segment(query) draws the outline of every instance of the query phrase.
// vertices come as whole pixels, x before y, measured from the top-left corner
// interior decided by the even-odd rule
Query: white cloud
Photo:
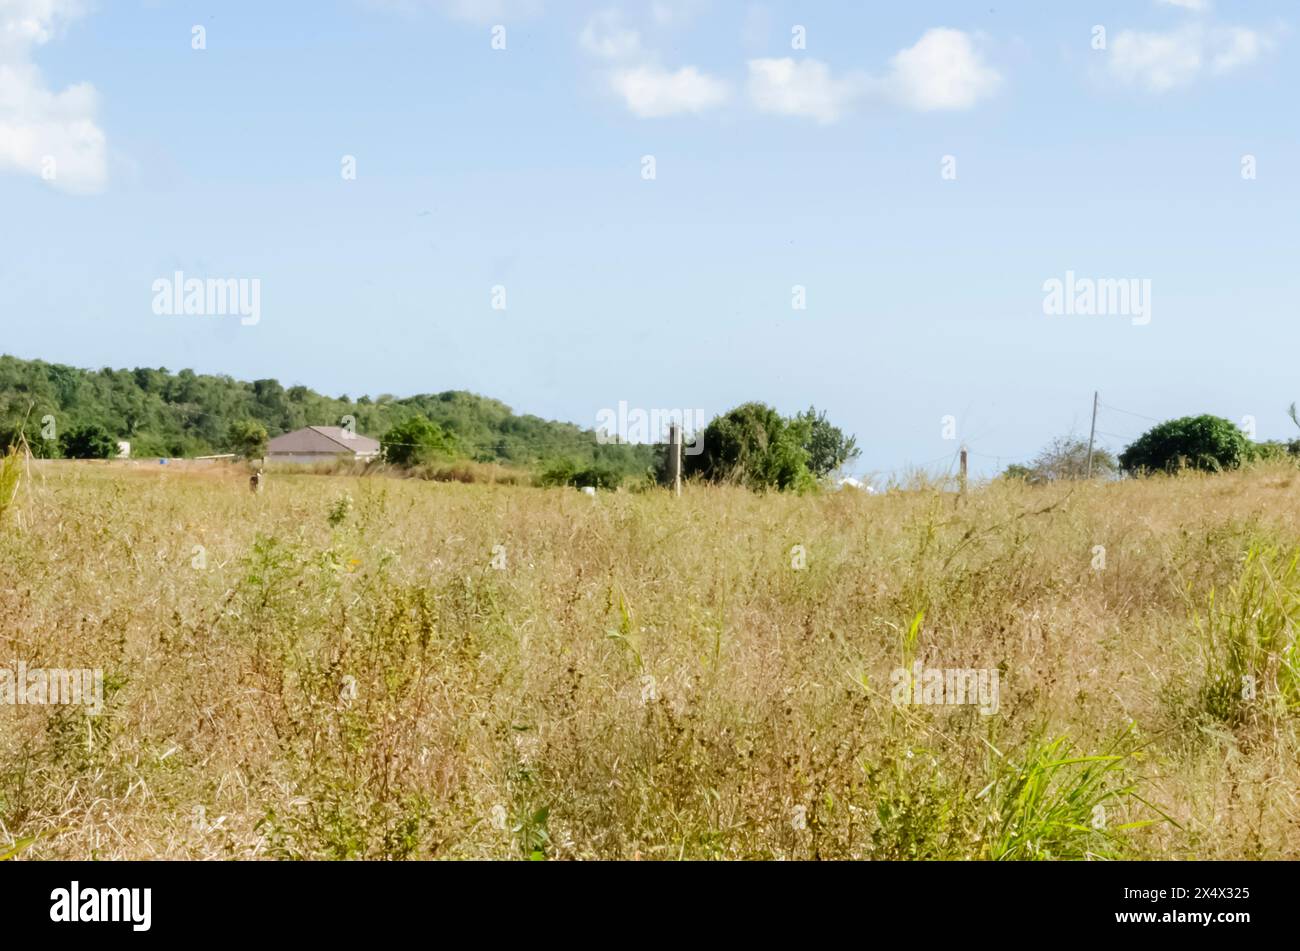
[[[638,31],[624,26],[617,11],[607,10],[592,15],[579,37],[580,46],[589,53],[600,58],[611,60],[626,60],[640,56],[642,52],[640,35]]]
[[[748,91],[752,102],[761,111],[779,115],[811,117],[823,123],[835,122],[865,92],[867,81],[865,76],[857,74],[841,78],[834,77],[826,63],[813,59],[750,59]]]
[[[1157,0],[1164,5],[1174,6],[1195,12],[1207,12],[1211,5],[1209,0]]]
[[[106,136],[95,121],[98,103],[97,91],[88,83],[73,84],[59,93],[49,89],[39,69],[31,61],[33,49],[52,40],[65,22],[83,13],[79,0],[0,0],[0,168],[35,175],[45,175],[52,185],[70,192],[84,193],[102,190],[107,180]]]
[[[917,110],[966,109],[993,93],[1002,82],[999,73],[985,63],[971,36],[958,30],[938,28],[925,32],[914,46],[899,51],[891,60],[889,73],[877,79],[858,69],[836,76],[828,64],[813,58],[756,58],[748,61],[748,96],[755,109],[768,114],[810,118],[822,123],[836,122],[862,100],[875,97]],[[624,26],[616,10],[608,10],[591,17],[579,37],[580,45],[591,55],[620,65],[607,73],[608,82],[636,116],[651,117],[703,112],[729,101],[731,84],[689,65],[673,71],[660,65],[655,57],[643,48],[639,32]]]
[[[1161,92],[1192,81],[1202,67],[1201,30],[1193,28],[1186,28],[1167,33],[1145,33],[1127,30],[1117,35],[1111,43],[1108,59],[1111,72],[1123,81],[1144,86],[1150,91]]]
[[[1224,74],[1252,63],[1273,46],[1272,38],[1246,27],[1209,28],[1197,23],[1172,31],[1160,33],[1125,30],[1112,40],[1108,57],[1108,66],[1113,76],[1126,83],[1141,86],[1151,92],[1160,93],[1191,83],[1208,67],[1213,74]]]
[[[1257,31],[1241,27],[1234,27],[1226,30],[1219,49],[1212,61],[1212,68],[1215,73],[1225,73],[1253,62],[1264,52],[1272,47],[1272,40]]]
[[[916,44],[897,53],[891,60],[891,72],[884,82],[887,94],[902,104],[921,111],[966,109],[995,92],[1002,81],[999,73],[985,63],[970,36],[962,31],[944,28],[935,28],[927,31]]]
[[[611,67],[604,72],[604,80],[634,115],[644,118],[659,118],[688,113],[697,114],[722,105],[730,98],[730,84],[706,73],[691,65],[673,70],[662,66],[654,54],[644,48],[638,31],[624,25],[618,10],[610,9],[596,13],[589,19],[579,37],[579,45],[592,56],[607,61]]]
[[[923,111],[967,109],[994,92],[1002,82],[998,72],[986,64],[971,37],[957,30],[938,28],[927,31],[915,45],[900,51],[890,60],[890,70],[882,77],[872,77],[858,70],[836,77],[828,65],[816,59],[756,59],[749,62],[749,92],[752,103],[761,111],[781,115],[810,117],[824,123],[835,122],[861,100],[872,98]]]
[[[610,77],[613,88],[624,100],[630,111],[641,118],[659,118],[685,113],[699,113],[721,105],[730,97],[730,86],[725,82],[689,66],[673,71],[654,65],[643,65],[637,67],[620,69],[613,72]]]
[[[782,116],[806,116],[822,122],[835,122],[861,100],[877,99],[925,112],[934,109],[968,109],[995,91],[1002,81],[1001,75],[984,61],[970,36],[959,30],[929,29],[915,44],[895,54],[884,77],[870,77],[858,70],[837,77],[823,61],[810,59],[749,60],[749,96],[757,109]]]

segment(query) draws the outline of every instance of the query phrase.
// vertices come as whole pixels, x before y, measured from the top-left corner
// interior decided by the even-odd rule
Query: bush
[[[0,451],[5,451],[13,447],[20,447],[25,441],[28,453],[37,458],[56,458],[59,453],[59,443],[57,437],[45,438],[45,431],[41,424],[29,417],[25,423],[16,422],[0,429]]]
[[[1248,457],[1250,462],[1292,460],[1300,453],[1300,440],[1284,441],[1267,441],[1250,444],[1248,448]]]
[[[544,486],[565,486],[584,487],[588,486],[608,490],[617,489],[623,480],[623,475],[611,467],[596,465],[580,468],[577,463],[567,459],[555,461],[547,465],[538,477],[538,484]]]
[[[807,465],[812,475],[818,478],[824,478],[860,456],[861,452],[857,446],[855,437],[844,435],[843,431],[829,423],[823,410],[819,414],[815,407],[810,407],[808,411],[797,415],[791,422],[798,434],[801,445],[807,454]]]
[[[64,457],[74,459],[106,459],[115,456],[118,450],[117,441],[103,428],[94,424],[88,424],[67,429],[60,437],[60,447]]]
[[[232,422],[227,431],[227,445],[230,451],[245,459],[261,458],[265,456],[268,440],[268,433],[264,426],[255,420],[246,419]]]
[[[782,490],[806,488],[814,482],[808,466],[809,454],[802,442],[808,434],[807,427],[787,421],[774,409],[762,403],[750,401],[711,421],[702,435],[702,451],[696,455],[684,455],[684,475],[712,482],[734,482],[756,490],[775,488]]]
[[[1119,462],[1127,472],[1168,471],[1184,465],[1191,468],[1210,471],[1237,468],[1250,457],[1250,444],[1240,429],[1228,420],[1210,414],[1165,421],[1146,432],[1120,455]]]
[[[1011,464],[1003,474],[1005,478],[1022,480],[1033,484],[1039,484],[1065,480],[1086,479],[1089,472],[1089,448],[1087,442],[1071,435],[1056,438],[1038,454],[1029,465]],[[1094,445],[1092,453],[1091,472],[1094,478],[1112,477],[1120,466],[1109,451]]]
[[[386,461],[396,465],[409,466],[449,459],[456,455],[455,439],[438,425],[421,415],[413,417],[394,426],[382,437],[381,443]]]

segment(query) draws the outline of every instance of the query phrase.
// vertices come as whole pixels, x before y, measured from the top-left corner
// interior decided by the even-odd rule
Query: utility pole
[[[1092,470],[1095,432],[1095,427],[1098,405],[1099,395],[1098,391],[1094,391],[1094,399],[1087,460],[1087,478],[1091,480]]]

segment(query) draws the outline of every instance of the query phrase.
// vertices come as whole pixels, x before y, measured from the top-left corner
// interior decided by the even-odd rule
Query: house
[[[379,441],[336,426],[311,426],[281,435],[270,440],[265,456],[266,462],[305,464],[334,461],[341,458],[348,461],[368,462],[380,456],[381,448]]]

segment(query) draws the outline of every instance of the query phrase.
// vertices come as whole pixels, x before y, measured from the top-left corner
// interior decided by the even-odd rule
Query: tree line
[[[262,440],[310,425],[339,425],[350,416],[360,434],[391,435],[390,443],[414,443],[403,462],[413,462],[437,447],[456,458],[530,468],[553,459],[568,459],[584,465],[599,465],[624,475],[642,475],[654,465],[654,450],[648,446],[599,443],[592,429],[515,413],[500,401],[461,390],[397,398],[388,393],[374,396],[325,395],[303,386],[285,386],[273,378],[244,382],[227,376],[154,368],[86,370],[42,361],[0,356],[0,449],[24,437],[33,454],[51,457],[102,458],[116,454],[118,440],[130,441],[134,457],[189,457],[229,452],[252,456]]]
[[[1028,464],[1013,464],[1004,471],[1003,477],[1037,483],[1088,477],[1113,478],[1190,469],[1204,471],[1221,471],[1235,469],[1249,462],[1300,457],[1300,439],[1254,442],[1234,423],[1221,417],[1204,414],[1161,422],[1147,430],[1117,456],[1104,449],[1093,447],[1090,462],[1088,443],[1071,435],[1055,439]],[[1300,419],[1294,402],[1287,413],[1299,428]]]

